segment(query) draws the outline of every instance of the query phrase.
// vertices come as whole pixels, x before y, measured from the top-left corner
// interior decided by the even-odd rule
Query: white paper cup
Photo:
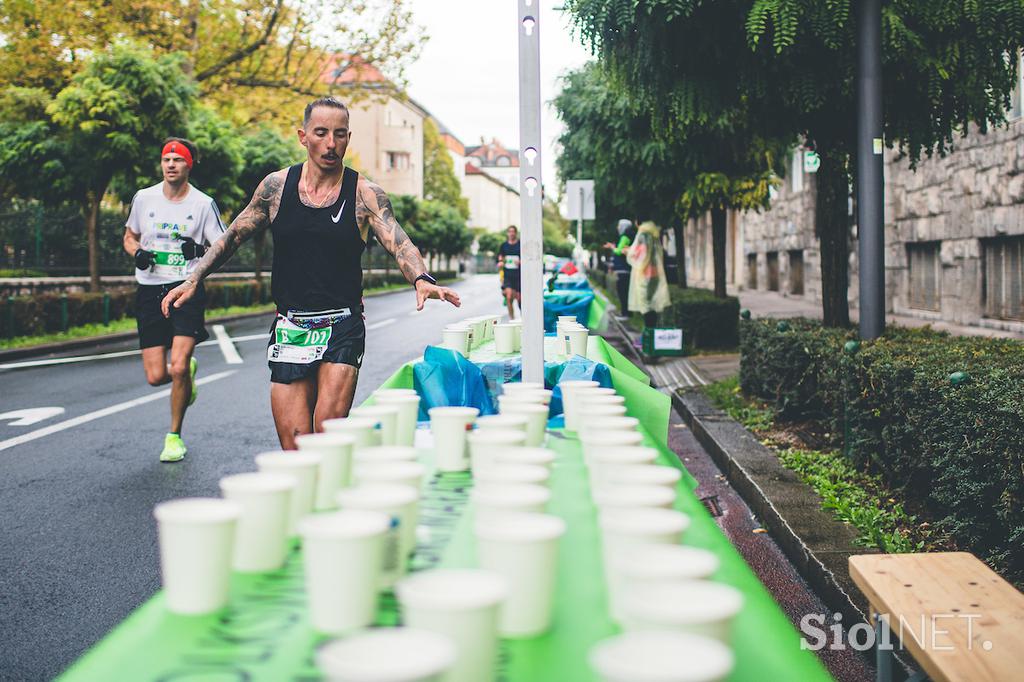
[[[475,430],[468,435],[468,441],[472,468],[474,472],[492,464],[492,457],[498,449],[521,447],[525,446],[526,436],[525,430],[497,429]]]
[[[292,494],[288,525],[289,535],[294,536],[297,532],[297,526],[300,520],[314,510],[317,486],[317,477],[322,459],[320,454],[308,452],[286,451],[272,451],[259,454],[255,458],[257,468],[262,472],[278,473],[293,476],[296,481],[296,487]]]
[[[512,513],[543,513],[551,497],[551,491],[544,486],[527,484],[476,484],[469,495],[474,508],[477,520],[482,520],[491,516]]]
[[[587,357],[589,330],[585,327],[581,328],[565,328],[563,334],[565,345],[566,355]]]
[[[458,352],[464,356],[468,356],[470,351],[471,345],[472,328],[468,326],[453,327],[449,326],[442,331],[442,347]]]
[[[397,405],[380,403],[376,405],[368,406],[361,406],[350,410],[350,415],[354,417],[369,418],[377,421],[379,425],[379,431],[375,435],[375,445],[395,445],[397,441],[397,428],[400,409]]]
[[[479,417],[475,422],[476,431],[505,430],[509,430],[526,432],[529,420],[525,416],[514,414],[496,414]]]
[[[588,661],[591,668],[602,682],[722,682],[728,678],[734,667],[734,657],[730,649],[718,641],[678,632],[653,630],[641,632],[628,632],[598,642],[588,653]]]
[[[296,486],[295,478],[287,475],[254,472],[223,477],[219,483],[224,498],[236,503],[241,510],[236,528],[232,566],[237,572],[258,572],[276,570],[282,567],[286,558],[289,513],[292,493]]]
[[[515,341],[516,333],[516,328],[511,325],[505,324],[498,324],[493,327],[495,347],[495,352],[499,354],[513,354],[516,350],[516,345]]]
[[[731,586],[704,580],[644,582],[623,584],[622,594],[623,628],[627,630],[675,630],[717,639],[725,644],[730,642],[732,621],[743,607],[743,594]]]
[[[579,434],[585,461],[589,464],[593,460],[606,454],[643,447],[643,434],[638,431],[631,432],[621,431],[596,431],[592,432],[584,431]],[[628,458],[615,463],[623,464],[646,463],[643,461],[630,461]],[[609,460],[614,462],[614,456],[612,455]]]
[[[595,386],[580,386],[569,391],[569,399],[568,403],[563,403],[567,410],[566,414],[567,424],[573,424],[571,430],[575,431],[579,431],[580,425],[580,413],[581,405],[585,398],[590,398],[600,396],[617,396],[614,388]]]
[[[358,461],[353,468],[353,480],[356,485],[363,485],[373,483],[392,483],[410,486],[418,492],[421,488],[423,479],[426,474],[426,468],[422,463],[407,461],[379,462],[372,462]]]
[[[511,402],[512,403],[502,402],[500,407],[502,414],[517,415],[527,418],[525,446],[536,447],[543,445],[545,440],[549,414],[549,408],[545,405],[533,403]]]
[[[681,471],[671,466],[650,464],[648,465],[612,465],[600,466],[594,477],[594,484],[597,488],[608,487],[615,487],[624,485],[661,486],[675,491],[682,477]]]
[[[542,466],[550,470],[556,458],[555,453],[547,448],[527,446],[523,447],[497,450],[492,458],[493,464],[522,464]]]
[[[478,470],[474,469],[474,481],[480,484],[525,484],[546,485],[551,473],[543,466],[523,464],[491,464]]]
[[[522,332],[523,326],[521,320],[513,320],[508,323],[515,328],[515,336],[516,352],[521,351],[522,347]]]
[[[506,597],[508,587],[503,577],[490,571],[436,569],[416,573],[398,582],[395,591],[402,608],[404,622],[411,627],[438,633],[448,637],[454,642],[457,653],[456,661],[445,676],[445,682],[485,682],[494,679],[497,648],[497,631],[499,607]]]
[[[605,486],[595,489],[592,496],[595,504],[599,510],[614,508],[630,508],[649,507],[671,509],[676,497],[676,489],[655,485],[620,485],[618,486]]]
[[[399,410],[396,427],[396,445],[413,446],[415,441],[415,433],[417,426],[420,401],[419,395],[412,391],[412,394],[387,392],[374,394],[379,404],[396,406]],[[412,389],[397,389],[401,390],[410,390]]]
[[[581,417],[592,406],[625,405],[625,397],[620,395],[606,395],[596,394],[592,391],[584,391],[579,397],[577,403],[577,412]]]
[[[362,418],[351,416],[344,418],[325,420],[322,425],[325,433],[346,433],[356,437],[355,449],[380,445],[375,440],[375,431],[379,420],[368,418]]]
[[[626,408],[624,404],[622,405],[609,405],[605,406],[589,405],[585,415],[580,415],[580,428],[584,431],[589,430],[594,423],[599,423],[604,419],[616,419],[620,417],[626,417]],[[631,416],[627,418],[633,419]]]
[[[714,554],[706,550],[674,544],[653,544],[629,547],[629,551],[607,557],[609,564],[605,568],[609,594],[610,609],[613,620],[621,623],[625,617],[622,604],[622,594],[625,586],[634,584],[680,580],[697,580],[709,578],[719,567],[720,562]]]
[[[327,643],[316,653],[317,666],[327,682],[441,682],[444,673],[457,660],[455,644],[446,636],[432,632],[403,628],[374,628],[358,632],[348,637]]]
[[[300,522],[299,531],[302,538],[305,580],[311,624],[316,631],[334,635],[345,634],[370,625],[374,621],[377,602],[377,591],[381,575],[383,541],[390,525],[389,515],[377,511],[347,510],[309,516]]]
[[[566,323],[566,322],[579,324],[575,315],[561,315],[557,317],[557,322]]]
[[[474,529],[477,541],[477,550],[480,566],[503,576],[508,584],[508,596],[500,607],[499,634],[504,637],[529,637],[541,634],[549,628],[556,580],[556,568],[559,539],[565,534],[566,524],[560,517],[542,514],[505,514],[477,520]]]
[[[521,382],[509,382],[501,384],[503,393],[504,396],[519,391],[544,390],[546,386],[541,382]]]
[[[655,544],[678,545],[691,522],[687,515],[675,510],[649,507],[628,509],[612,508],[602,510],[599,516],[599,526],[601,530],[602,542],[606,557],[620,555],[634,547]],[[611,562],[606,560],[606,566],[610,566]]]
[[[380,512],[388,515],[391,522],[383,543],[381,574],[381,587],[389,587],[406,572],[407,559],[415,547],[415,527],[418,515],[417,510],[419,495],[418,490],[406,485],[394,484],[367,484],[339,491],[337,495],[337,504],[343,510],[363,510]]]
[[[558,382],[560,389],[567,430],[575,430],[576,425],[574,415],[572,415],[572,409],[575,405],[574,398],[578,391],[589,388],[597,388],[601,385],[596,381],[588,380],[574,380]]]
[[[621,406],[622,410],[622,415],[613,414],[605,411],[601,408],[596,407],[591,404],[587,404],[585,409],[580,412],[580,422],[583,430],[588,432],[598,430],[626,431],[630,432],[637,431],[640,426],[639,419],[625,415],[625,406],[614,405],[608,407],[617,412]]]
[[[334,497],[338,490],[351,484],[352,453],[357,439],[353,434],[336,433],[319,433],[299,435],[294,439],[299,451],[320,455],[321,459],[317,476],[317,483],[314,504],[316,510],[334,509],[335,504]]]
[[[227,605],[236,524],[241,514],[240,506],[230,501],[214,498],[186,498],[157,504],[154,510],[158,528],[162,579],[166,606],[173,613],[192,615],[210,613]]]
[[[483,344],[488,339],[486,320],[482,318],[470,318],[464,322],[472,325],[472,333],[470,350]]]
[[[467,456],[467,433],[471,428],[479,412],[478,408],[447,406],[431,408],[428,412],[430,419],[430,428],[434,439],[435,457],[435,465],[440,472],[465,471],[469,469],[469,460]]]
[[[354,461],[358,463],[369,462],[367,463],[382,462],[411,461],[416,461],[418,457],[418,451],[413,447],[394,445],[396,446],[381,446],[361,449],[355,453]]]

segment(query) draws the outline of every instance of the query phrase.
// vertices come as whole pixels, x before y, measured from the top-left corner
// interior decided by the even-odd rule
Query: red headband
[[[177,154],[183,157],[188,168],[191,170],[193,166],[193,157],[186,145],[176,141],[170,141],[162,148],[161,157],[162,157],[168,154]]]

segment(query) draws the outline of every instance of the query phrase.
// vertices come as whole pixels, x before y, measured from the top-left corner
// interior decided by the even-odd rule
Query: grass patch
[[[0,268],[0,278],[16,278],[39,277],[43,277],[47,276],[47,273],[38,270],[26,269],[10,269]]]
[[[703,390],[715,405],[752,432],[779,457],[784,466],[793,471],[818,494],[822,501],[822,508],[828,510],[837,518],[852,525],[858,532],[857,545],[874,548],[890,553],[922,552],[929,544],[932,534],[928,523],[919,523],[917,517],[906,512],[903,505],[885,485],[881,477],[858,471],[840,452],[779,445],[792,440],[791,434],[785,432],[786,425],[777,423],[775,411],[766,404],[742,395],[737,376],[706,385]]]

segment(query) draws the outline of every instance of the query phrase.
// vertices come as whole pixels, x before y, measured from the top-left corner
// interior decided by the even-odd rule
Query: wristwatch
[[[429,274],[425,272],[417,277],[413,282],[413,286],[415,287],[418,281],[423,280],[429,283],[436,286],[438,284],[436,279]]]

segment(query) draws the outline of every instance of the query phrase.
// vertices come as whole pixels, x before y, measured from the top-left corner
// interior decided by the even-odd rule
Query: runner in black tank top
[[[370,231],[395,260],[409,283],[415,288],[417,309],[430,297],[461,305],[457,293],[439,285],[427,274],[422,257],[394,216],[389,198],[381,188],[342,165],[350,138],[348,108],[334,97],[313,100],[306,108],[298,139],[308,152],[305,163],[269,174],[261,183],[248,206],[234,219],[223,237],[212,245],[190,276],[163,299],[162,308],[166,317],[171,306],[179,308],[195,295],[199,282],[228,261],[237,249],[255,234],[270,228],[274,241],[272,293],[278,309],[267,353],[272,375],[271,406],[281,446],[287,450],[296,449],[295,436],[321,430],[323,420],[348,416],[365,344],[365,332],[361,312],[361,277],[360,258]]]

